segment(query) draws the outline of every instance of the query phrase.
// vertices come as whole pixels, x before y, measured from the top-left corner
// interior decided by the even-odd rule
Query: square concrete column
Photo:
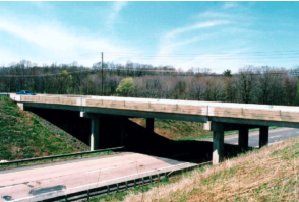
[[[152,134],[154,131],[154,125],[155,119],[153,118],[146,118],[146,130],[148,134]]]
[[[269,127],[267,126],[261,126],[259,129],[259,147],[260,147],[264,146],[268,144],[268,131]]]
[[[248,143],[249,129],[245,127],[241,127],[239,130],[239,134],[238,139],[239,147],[240,147],[242,151],[244,151],[248,149]]]
[[[213,134],[213,160],[212,160],[214,165],[217,164],[218,164],[223,160],[224,146],[224,128],[222,123],[217,123],[213,122],[212,124]]]
[[[91,151],[93,151],[97,149],[99,149],[99,128],[100,126],[99,119],[94,118],[92,119],[91,120],[91,134],[90,141]]]
[[[120,128],[121,126],[120,131],[121,129],[120,134],[121,132],[120,137],[120,142],[121,146],[124,146],[125,145],[126,131],[125,129],[127,120],[129,119],[126,118],[122,118],[124,119],[120,119]]]

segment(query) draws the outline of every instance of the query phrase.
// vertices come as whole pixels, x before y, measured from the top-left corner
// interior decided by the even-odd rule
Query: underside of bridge
[[[238,154],[240,152],[248,150],[248,141],[249,129],[258,128],[260,133],[259,140],[259,146],[262,147],[268,143],[268,126],[262,126],[243,124],[236,124],[221,122],[211,121],[209,129],[213,131],[213,143],[206,141],[176,141],[165,138],[154,132],[155,118],[146,118],[146,127],[144,128],[129,120],[132,117],[94,113],[90,113],[66,110],[48,109],[24,107],[25,109],[33,112],[61,128],[86,144],[90,146],[91,150],[120,146],[125,146],[126,149],[141,152],[170,157],[174,157],[178,158],[185,156],[189,160],[202,161],[213,160],[213,164],[217,164],[225,158],[225,157]],[[235,131],[239,131],[239,142],[238,146],[228,145],[224,145],[224,135],[225,131]]]

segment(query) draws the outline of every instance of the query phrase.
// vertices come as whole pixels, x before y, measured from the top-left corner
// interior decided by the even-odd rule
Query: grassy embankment
[[[212,133],[208,131],[203,130],[202,123],[194,122],[179,121],[169,120],[164,120],[156,119],[155,122],[155,132],[160,135],[170,139],[177,140],[198,140],[207,138],[212,137]],[[131,120],[140,125],[144,127],[145,127],[145,120],[143,119],[131,119]]]
[[[26,112],[19,110],[15,103],[14,103],[7,97],[0,97],[0,160],[9,160],[26,158],[68,153],[86,150],[89,148],[73,137],[48,122],[29,112]]]
[[[299,201],[299,138],[287,141],[249,152],[238,157],[227,160],[216,166],[205,166],[184,175],[175,178],[165,185],[159,185],[149,191],[137,194],[131,193],[124,201],[278,201]],[[112,201],[117,199],[111,197]]]

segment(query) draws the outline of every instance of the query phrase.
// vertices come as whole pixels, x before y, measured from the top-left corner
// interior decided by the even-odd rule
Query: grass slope
[[[15,104],[7,97],[0,97],[0,159],[10,160],[50,155],[59,154],[87,150],[87,146],[82,143],[70,135],[37,116],[31,113],[19,110]]]
[[[155,122],[155,132],[159,134],[160,135],[173,140],[194,140],[201,139],[209,137],[212,137],[212,132],[203,130],[203,128],[202,123],[194,122],[181,121],[156,119]],[[131,120],[144,127],[145,127],[145,121],[146,120],[142,119],[135,118]]]
[[[137,194],[131,194],[124,201],[197,201],[278,201],[299,201],[299,138],[291,140],[263,148],[259,150],[255,150],[232,159],[227,160],[216,166],[205,166],[179,177],[172,183],[165,185],[158,186],[146,192]]]

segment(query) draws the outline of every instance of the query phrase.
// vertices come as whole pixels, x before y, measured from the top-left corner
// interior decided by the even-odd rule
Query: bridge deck
[[[107,96],[92,96],[70,95],[59,95],[39,94],[34,96],[28,95],[18,95],[11,93],[10,97],[16,101],[27,103],[36,103],[52,105],[57,105],[70,106],[84,108],[92,108],[109,109],[126,110],[138,112],[145,112],[162,113],[184,115],[191,115],[204,117],[208,118],[212,117],[225,118],[231,118],[251,120],[273,121],[295,123],[299,122],[299,107],[276,106],[266,105],[242,104],[225,103],[206,101],[185,100],[165,99],[142,98]]]

